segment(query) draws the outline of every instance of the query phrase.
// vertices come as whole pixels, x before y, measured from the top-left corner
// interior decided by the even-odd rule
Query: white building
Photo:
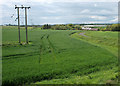
[[[82,27],[83,30],[91,30],[93,28],[86,27]]]
[[[82,27],[106,27],[108,25],[85,25]]]

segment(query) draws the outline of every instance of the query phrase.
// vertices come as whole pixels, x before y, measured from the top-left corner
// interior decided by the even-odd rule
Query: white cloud
[[[95,4],[94,3],[94,7],[97,7],[99,5]]]
[[[111,14],[113,12],[106,10],[101,10],[100,13]]]
[[[118,22],[118,16],[115,16],[113,20],[109,21],[112,22]]]
[[[41,19],[48,19],[48,17],[41,17]]]
[[[80,12],[83,13],[89,13],[91,11],[87,9],[84,10]]]
[[[107,19],[107,17],[101,16],[90,16],[90,18],[97,20],[103,20]]]
[[[58,16],[54,17],[55,16],[51,17],[42,17],[40,18],[45,20],[54,19],[52,20],[56,19],[60,19],[62,17]]]
[[[63,22],[55,23],[57,22],[50,23],[52,22],[43,22],[45,23],[41,23],[41,25],[48,24],[54,25],[55,24],[63,24]]]
[[[86,24],[97,23],[104,23],[106,22],[96,21],[90,21],[86,22],[81,22]]]

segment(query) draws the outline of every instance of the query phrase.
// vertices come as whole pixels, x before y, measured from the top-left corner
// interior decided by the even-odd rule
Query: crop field
[[[45,30],[35,29],[29,28],[28,33],[29,44],[25,44],[25,30],[21,28],[21,39],[22,43],[21,46],[18,42],[18,31],[17,27],[3,27],[2,32],[2,66],[3,71],[2,69],[3,78],[2,76],[3,81],[2,82],[3,86],[9,86],[28,85],[49,84],[104,84],[108,83],[115,84],[117,83],[118,75],[118,58],[117,54],[118,50],[117,48],[118,44],[117,39],[118,41],[118,33],[116,32],[110,32],[92,31],[70,30]],[[82,35],[79,33],[83,33]]]

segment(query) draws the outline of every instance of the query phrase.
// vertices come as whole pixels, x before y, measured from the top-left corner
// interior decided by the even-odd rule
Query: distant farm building
[[[98,28],[94,28],[86,27],[82,27],[82,30],[87,30],[98,31]]]
[[[108,25],[85,25],[82,27],[106,27]]]
[[[100,29],[96,28],[91,28],[92,31],[98,31]]]
[[[83,25],[82,28],[82,30],[87,30],[98,31],[99,29],[95,27],[106,27],[108,25]]]
[[[82,27],[82,30],[91,30],[93,28],[86,27]]]

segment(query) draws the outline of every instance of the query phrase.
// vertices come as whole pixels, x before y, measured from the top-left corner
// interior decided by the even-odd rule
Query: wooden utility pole
[[[18,19],[17,17],[18,21],[18,27],[19,39],[19,43],[21,43],[20,38],[20,24],[19,11],[19,6],[18,8],[15,4],[15,9],[17,9]]]
[[[27,9],[31,8],[29,7],[25,7],[25,23],[26,35],[26,42],[28,45],[28,38],[27,25]]]
[[[27,25],[27,9],[31,8],[29,7],[24,7],[22,4],[21,7],[16,7],[18,6],[16,4],[15,6],[15,10],[17,8],[18,10],[18,14],[19,12],[19,8],[23,8],[21,9],[25,8],[25,23],[26,35],[26,42],[28,45],[28,38]],[[19,19],[19,14],[18,15],[18,23],[19,35],[19,44],[20,42],[20,27],[19,24],[20,26]]]

